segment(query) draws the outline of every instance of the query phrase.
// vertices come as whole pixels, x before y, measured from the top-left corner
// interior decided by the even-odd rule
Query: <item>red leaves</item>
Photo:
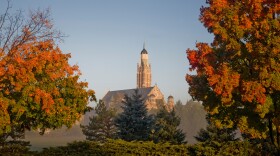
[[[62,54],[59,48],[55,47],[52,41],[49,40],[44,42],[41,41],[37,42],[36,41],[27,43],[19,46],[11,51],[11,52],[3,56],[3,58],[0,62],[0,67],[1,69],[0,74],[3,75],[0,79],[0,83],[2,88],[6,88],[4,94],[9,95],[15,92],[22,92],[25,87],[32,84],[34,85],[35,89],[31,89],[27,95],[30,97],[34,98],[34,102],[41,106],[41,109],[46,111],[48,114],[53,104],[55,96],[59,96],[60,94],[58,88],[49,89],[45,86],[60,79],[65,78],[72,75],[79,74],[78,66],[70,66],[68,63],[69,54]]]
[[[196,53],[198,52],[196,50],[192,50],[188,49],[187,52],[187,57],[189,61],[189,62],[191,65],[190,71],[191,70],[193,70],[198,67],[198,58]]]
[[[220,95],[224,104],[230,103],[232,99],[232,94],[233,90],[239,86],[239,82],[240,76],[238,73],[233,71],[227,63],[219,63],[216,57],[214,52],[210,46],[204,43],[197,43],[196,48],[197,46],[198,50],[192,50],[188,49],[187,52],[188,58],[190,62],[191,66],[190,70],[197,70],[197,74],[200,75],[206,75],[209,85],[214,91],[217,95]],[[187,79],[188,83],[190,81],[188,76]]]
[[[270,0],[243,0],[239,1],[227,0],[207,0],[209,6],[201,8],[201,13],[200,20],[208,30],[208,31],[214,35],[214,39],[210,46],[204,43],[196,43],[197,50],[192,50],[188,49],[187,53],[190,64],[190,70],[197,73],[194,75],[187,75],[186,79],[190,86],[189,91],[190,95],[195,99],[201,101],[211,117],[220,121],[231,120],[232,123],[237,124],[239,129],[244,133],[248,134],[254,138],[266,138],[268,133],[267,121],[273,121],[271,130],[273,134],[280,133],[275,127],[280,127],[280,116],[279,102],[280,82],[280,22],[279,18],[280,10],[280,1]],[[224,126],[228,124],[222,122],[216,126]]]
[[[54,101],[50,93],[45,92],[44,90],[36,89],[35,92],[35,101],[37,104],[41,104],[42,105],[42,109],[46,111],[48,114],[51,108],[54,103]]]
[[[208,44],[204,43],[197,43],[196,46],[199,49],[197,50],[192,50],[188,49],[186,52],[187,53],[187,57],[189,60],[191,66],[190,70],[196,70],[194,69],[200,70],[202,66],[203,67],[207,67],[208,65],[211,61],[216,61],[213,59],[213,55],[210,54],[213,53],[211,48]],[[212,69],[208,68],[208,71],[211,72],[211,70]]]
[[[196,43],[197,50],[187,50],[188,58],[191,66],[190,71],[195,70],[199,76],[204,75],[206,76],[210,87],[217,95],[221,97],[222,101],[226,103],[232,100],[232,93],[234,92],[242,94],[242,101],[255,102],[263,104],[265,102],[267,91],[278,90],[280,85],[277,81],[279,80],[279,62],[269,62],[269,57],[278,58],[274,60],[279,60],[279,56],[278,56],[280,44],[279,39],[280,24],[279,19],[275,19],[275,12],[280,13],[280,1],[264,0],[232,1],[233,0],[209,0],[209,6],[201,8],[201,13],[200,20],[209,31],[210,33],[214,33],[215,37],[213,42],[212,47],[204,43]],[[261,72],[263,68],[267,68],[267,74],[262,73],[259,75],[257,74],[251,82],[243,72],[251,76],[255,73]],[[238,65],[244,66],[242,71],[238,69]],[[243,60],[249,60],[245,64],[239,63]],[[263,59],[268,56],[267,60]]]
[[[71,66],[68,62],[71,55],[62,53],[55,43],[56,40],[60,40],[62,36],[60,32],[52,29],[53,25],[49,17],[49,11],[43,12],[39,10],[36,12],[32,12],[28,20],[20,14],[13,16],[8,16],[12,19],[4,18],[3,24],[6,20],[16,21],[11,23],[11,25],[3,26],[1,30],[4,33],[3,40],[0,45],[0,135],[10,131],[5,129],[11,124],[18,125],[24,130],[25,128],[32,129],[40,129],[43,131],[47,128],[55,129],[65,125],[69,127],[83,114],[88,110],[88,105],[89,100],[95,100],[94,91],[87,91],[87,82],[79,82],[80,72],[78,66]]]
[[[242,84],[242,100],[244,101],[253,102],[253,100],[261,104],[264,104],[266,99],[266,94],[265,96],[266,89],[259,83],[255,81],[243,81]]]
[[[216,94],[221,96],[221,101],[225,104],[230,103],[232,99],[232,94],[233,90],[239,86],[239,82],[240,76],[239,74],[233,71],[229,68],[227,64],[222,64],[220,68],[214,72],[216,73],[212,75],[208,74],[208,80],[210,87],[212,87],[214,91]]]

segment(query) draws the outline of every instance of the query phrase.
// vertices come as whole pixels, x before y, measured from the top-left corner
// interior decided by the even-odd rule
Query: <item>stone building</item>
[[[164,96],[156,85],[152,87],[142,88],[138,88],[139,93],[141,94],[144,101],[146,105],[148,110],[157,109],[159,103],[164,103]],[[106,105],[108,107],[117,108],[115,109],[119,110],[121,105],[122,105],[122,101],[126,93],[129,96],[133,95],[135,93],[134,89],[127,89],[125,90],[109,91],[102,99]]]
[[[166,108],[170,110],[170,108],[174,106],[174,99],[172,104],[168,102],[173,101],[170,99],[171,100],[168,99],[167,105],[164,99],[164,96],[160,90],[157,85],[153,86],[151,86],[152,75],[151,70],[151,66],[149,63],[148,57],[148,53],[144,45],[142,52],[141,50],[140,63],[137,64],[137,87],[133,89],[120,90],[112,91],[108,91],[106,95],[102,99],[106,105],[108,107],[117,108],[115,109],[120,110],[120,106],[122,105],[122,101],[126,93],[129,97],[133,94],[135,89],[138,89],[140,94],[141,94],[144,101],[146,105],[148,110],[157,109],[158,109],[159,105],[162,104],[166,106]]]

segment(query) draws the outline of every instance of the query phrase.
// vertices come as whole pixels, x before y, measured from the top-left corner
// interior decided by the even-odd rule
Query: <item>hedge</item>
[[[67,145],[69,146],[53,147],[46,149],[45,149],[39,154],[42,155],[68,155],[72,156],[81,155],[95,155],[99,156],[108,155],[151,155],[155,156],[168,155],[187,155],[187,146],[185,145],[170,145],[169,143],[157,144],[156,144],[152,142],[128,142],[121,140],[107,140],[109,141],[105,143],[101,143],[89,141],[76,142],[70,143]]]

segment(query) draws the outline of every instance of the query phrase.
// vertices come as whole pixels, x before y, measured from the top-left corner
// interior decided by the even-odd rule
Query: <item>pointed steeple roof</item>
[[[143,51],[142,49],[141,54],[148,54],[147,50],[145,48],[145,41],[143,45]]]

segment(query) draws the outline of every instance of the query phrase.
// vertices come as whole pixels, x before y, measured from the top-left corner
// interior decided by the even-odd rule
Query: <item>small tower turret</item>
[[[174,97],[170,95],[167,100],[167,107],[170,112],[174,107]]]

